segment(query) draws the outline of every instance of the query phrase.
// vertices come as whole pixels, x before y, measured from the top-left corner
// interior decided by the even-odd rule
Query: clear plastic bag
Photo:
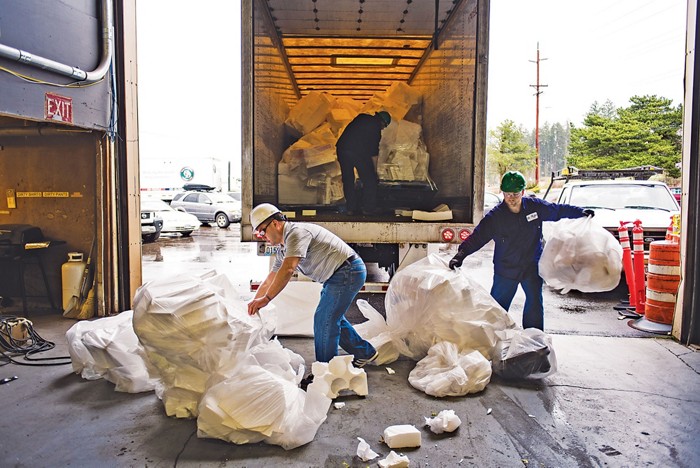
[[[492,372],[490,363],[480,352],[473,350],[458,351],[457,347],[454,343],[440,342],[431,347],[427,356],[417,363],[416,367],[411,371],[408,378],[409,382],[413,387],[433,396],[439,397],[452,396],[461,396],[471,393],[476,393],[484,389],[490,380]]]
[[[443,341],[455,343],[459,350],[476,350],[489,357],[497,339],[494,331],[516,327],[512,319],[507,313],[477,281],[470,278],[468,269],[451,270],[448,266],[449,257],[433,254],[407,267],[393,276],[385,298],[386,321],[384,322],[378,312],[368,314],[369,321],[355,327],[364,339],[368,339],[379,351],[379,363],[387,363],[401,355],[418,361],[427,355],[428,349],[435,343]],[[364,315],[371,306],[363,304],[359,308]]]
[[[540,275],[549,286],[556,289],[561,289],[562,295],[572,289],[584,292],[599,292],[613,290],[619,283],[622,270],[622,248],[613,235],[597,224],[590,217],[574,219],[565,219],[552,223],[545,223],[546,243],[539,264]]]
[[[498,333],[500,339],[494,350],[492,365],[493,372],[501,377],[508,379],[540,379],[556,373],[557,367],[556,357],[552,344],[551,337],[539,329],[530,328],[526,329],[509,330]]]

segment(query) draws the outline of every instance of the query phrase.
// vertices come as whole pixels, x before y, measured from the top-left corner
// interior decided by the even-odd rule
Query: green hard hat
[[[523,174],[518,171],[507,171],[503,176],[501,182],[501,188],[500,186],[502,192],[515,193],[524,190],[526,186],[526,182]]]

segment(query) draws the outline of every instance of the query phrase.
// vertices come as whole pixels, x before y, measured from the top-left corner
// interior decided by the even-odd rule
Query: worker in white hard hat
[[[273,205],[265,203],[257,206],[251,211],[250,218],[251,224],[257,235],[274,245],[280,246],[270,273],[257,290],[255,297],[248,305],[248,315],[253,315],[266,306],[286,287],[296,269],[313,280],[323,284],[319,303],[314,314],[314,340],[316,361],[327,362],[338,354],[338,346],[354,356],[353,365],[361,367],[377,358],[378,354],[373,346],[359,335],[344,315],[366,280],[366,266],[354,250],[338,237],[323,227],[310,223],[289,222],[281,211]]]

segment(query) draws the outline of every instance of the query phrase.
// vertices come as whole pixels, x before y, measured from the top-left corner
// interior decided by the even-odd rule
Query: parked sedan
[[[159,218],[154,210],[149,210],[142,207],[140,215],[141,219],[141,234],[143,243],[151,243],[156,241],[160,236],[163,225],[163,220]]]
[[[190,236],[193,231],[199,229],[200,223],[196,216],[176,210],[161,200],[141,200],[141,208],[142,212],[146,211],[155,212],[157,218],[162,219],[163,223],[160,233],[180,233],[184,237]]]
[[[502,201],[502,197],[500,195],[489,192],[484,192],[484,202],[483,213],[485,214],[489,212],[493,208],[498,205]]]
[[[208,223],[215,222],[218,227],[223,228],[227,227],[233,222],[240,222],[241,218],[241,203],[235,200],[228,195],[218,192],[201,192],[193,191],[191,192],[186,192],[183,196],[173,199],[170,206],[178,210],[193,214],[203,223]]]

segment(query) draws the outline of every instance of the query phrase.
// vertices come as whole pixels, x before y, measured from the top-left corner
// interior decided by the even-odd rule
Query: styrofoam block
[[[301,99],[291,110],[285,124],[293,128],[303,135],[309,133],[325,121],[327,113],[329,112],[331,105],[331,101],[325,93],[321,93],[316,91],[312,91]]]
[[[331,163],[337,160],[335,148],[332,144],[326,144],[324,145],[311,147],[303,150],[305,166],[309,168]]]
[[[409,468],[410,461],[407,456],[403,455],[398,455],[392,450],[387,457],[379,461],[378,464],[380,468]]]
[[[393,425],[395,426],[390,426],[385,429],[383,435],[384,442],[391,448],[398,448],[421,447],[421,432],[412,425]]]
[[[342,356],[336,356],[327,363],[317,362],[312,363],[312,372],[314,376],[314,381],[308,386],[309,390],[317,391],[333,399],[337,397],[340,391],[345,390],[352,390],[356,395],[365,396],[368,394],[367,378],[365,370],[356,368],[352,364],[353,355],[346,355]]]
[[[445,432],[454,432],[461,424],[461,419],[455,414],[454,410],[443,410],[434,418],[425,418],[426,423],[430,428],[433,433],[438,434]]]
[[[356,452],[358,457],[363,461],[368,461],[378,457],[379,455],[371,449],[370,445],[362,438],[358,437],[357,438],[359,441],[358,447]]]

